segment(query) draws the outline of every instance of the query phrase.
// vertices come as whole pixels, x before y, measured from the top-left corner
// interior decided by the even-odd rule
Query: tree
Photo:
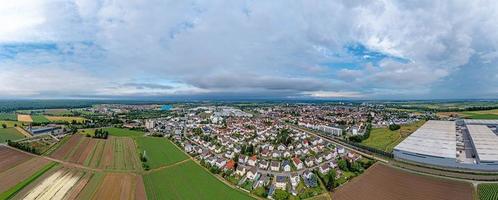
[[[333,169],[331,170],[326,174],[325,178],[325,182],[326,186],[329,191],[332,191],[333,188],[334,190],[335,184],[336,171]]]
[[[337,164],[338,164],[339,169],[344,170],[342,171],[347,171],[349,170],[348,167],[347,161],[343,159],[340,159]]]
[[[390,130],[393,131],[400,129],[400,125],[396,124],[390,124],[389,127]]]
[[[276,190],[275,191],[274,195],[273,195],[275,200],[284,200],[289,199],[289,195],[290,196],[288,192],[287,194],[287,192],[283,190],[278,189]]]

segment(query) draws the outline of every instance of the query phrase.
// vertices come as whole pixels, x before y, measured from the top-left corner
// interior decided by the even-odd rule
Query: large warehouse
[[[395,159],[447,167],[491,171],[498,171],[498,131],[496,128],[498,125],[498,120],[466,120],[457,122],[453,121],[440,121],[430,120],[422,126],[402,142],[394,148],[394,155]]]

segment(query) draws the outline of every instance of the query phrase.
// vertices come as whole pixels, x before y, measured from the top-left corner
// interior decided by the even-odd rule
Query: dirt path
[[[32,137],[32,136],[29,132],[22,128],[18,126],[16,126],[15,129],[19,132],[27,137]]]
[[[144,174],[147,174],[157,171],[164,169],[166,169],[174,166],[179,165],[181,164],[189,161],[193,159],[191,158],[190,158],[183,160],[169,165],[165,165],[157,168],[152,169],[148,171],[144,172]]]

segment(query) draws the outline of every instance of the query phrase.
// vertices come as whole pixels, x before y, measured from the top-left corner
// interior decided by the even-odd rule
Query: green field
[[[125,137],[136,137],[143,136],[144,134],[144,132],[131,130],[119,128],[110,127],[112,128],[102,128],[102,130],[108,131],[110,136]],[[89,134],[92,136],[94,135],[95,129],[82,129],[78,130],[78,133],[83,134]]]
[[[45,116],[41,115],[31,115],[31,117],[33,120],[33,122],[38,123],[46,123],[50,122]]]
[[[498,109],[493,109],[495,110],[477,111],[475,111],[461,112],[462,115],[467,118],[476,119],[498,119]]]
[[[9,140],[15,140],[24,138],[25,137],[14,128],[5,128],[5,129],[0,127],[0,143],[6,143],[8,139]]]
[[[400,129],[392,132],[389,128],[372,128],[370,135],[366,140],[362,141],[362,144],[367,146],[388,152],[392,152],[393,148],[407,137],[422,125],[426,122],[424,121],[419,121],[414,123],[406,125],[402,125]]]
[[[478,191],[479,199],[482,200],[497,200],[498,198],[498,184],[488,183],[484,183],[486,184],[479,184],[478,187]]]
[[[147,159],[147,164],[153,169],[162,166],[173,164],[183,160],[188,159],[188,156],[182,151],[175,146],[172,142],[165,138],[153,137],[136,137],[135,139],[138,147],[138,151],[142,153],[145,152]]]
[[[0,121],[0,125],[5,124],[8,126],[6,127],[14,127],[15,124],[18,124],[16,125],[20,127],[22,126],[22,122],[12,121]]]
[[[66,115],[66,116],[69,115],[73,115],[73,113],[68,109],[46,109],[45,111],[44,109],[44,114],[49,115],[59,116]]]
[[[117,128],[111,127],[113,128],[104,128],[104,130],[108,131],[110,136],[125,136],[129,137],[142,136],[144,135],[144,132],[131,130],[121,128]]]
[[[0,120],[4,120],[15,121],[17,120],[17,115],[13,113],[0,113]]]
[[[249,195],[237,190],[231,188],[216,178],[203,168],[192,161],[189,161],[184,163],[144,175],[144,181],[148,199],[152,200],[159,199],[211,199],[215,200],[222,199],[252,199]]]

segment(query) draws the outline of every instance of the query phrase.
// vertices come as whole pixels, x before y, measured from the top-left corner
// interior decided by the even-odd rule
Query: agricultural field
[[[442,117],[448,117],[452,116],[454,117],[456,116],[464,118],[473,119],[498,119],[498,109],[495,109],[491,110],[474,111],[454,112],[438,112],[437,114]]]
[[[101,183],[95,192],[92,199],[146,199],[146,195],[144,185],[141,176],[133,174],[125,173],[108,173],[101,177],[100,178]]]
[[[23,152],[5,147],[0,147],[0,199],[5,199],[10,197],[21,189],[46,171],[51,168],[55,164],[48,160],[40,157],[35,157]]]
[[[144,132],[131,130],[120,128],[111,127],[109,128],[102,128],[103,131],[108,131],[110,136],[123,137],[136,137],[143,136],[144,134]],[[89,134],[90,136],[94,136],[95,130],[96,129],[81,129],[77,132],[84,135]]]
[[[120,128],[110,127],[112,128],[108,128],[102,129],[109,132],[109,135],[114,136],[124,136],[128,137],[143,136],[144,134],[144,132],[131,130]]]
[[[424,200],[474,200],[474,189],[470,183],[460,182],[451,180],[435,178],[435,177],[413,174],[378,163],[369,168],[364,174],[354,179],[349,183],[339,188],[333,195],[333,200],[355,200],[359,199],[380,200],[395,200],[399,199]]]
[[[17,150],[15,150],[5,146],[0,146],[0,172],[2,172],[7,170],[33,157],[33,156],[30,155]]]
[[[135,140],[137,144],[139,153],[144,153],[144,150],[147,158],[147,164],[153,169],[162,166],[169,165],[188,159],[188,156],[182,151],[175,146],[172,142],[165,138],[155,137],[136,137]]]
[[[23,123],[22,122],[14,121],[9,121],[1,120],[0,123],[0,125],[4,124],[8,127],[15,127],[15,125],[19,126],[19,127],[23,125]]]
[[[46,123],[50,122],[49,119],[48,120],[45,116],[41,115],[31,115],[31,119],[32,117],[33,122],[38,123]]]
[[[51,153],[51,157],[62,160],[94,168],[117,170],[141,170],[140,161],[138,157],[133,139],[125,137],[110,137],[107,139],[97,139],[89,137],[86,137],[80,134],[72,135],[66,142],[57,149]]]
[[[5,143],[9,140],[13,141],[16,140],[24,138],[25,136],[20,133],[16,128],[1,128],[0,126],[0,143]]]
[[[498,184],[494,183],[487,183],[483,184],[479,184],[478,187],[478,191],[479,199],[482,200],[497,200],[498,198]]]
[[[147,192],[147,197],[149,200],[162,199],[214,199],[253,199],[244,192],[233,189],[226,185],[193,161],[188,161],[171,167],[145,174],[144,177],[145,188]]]
[[[81,123],[85,121],[86,119],[81,117],[77,117],[61,116],[51,116],[45,115],[47,116],[43,116],[49,121],[54,122],[64,122],[73,123],[71,122],[76,121],[77,123]]]
[[[370,135],[366,140],[362,141],[362,144],[367,146],[388,152],[392,152],[394,147],[425,123],[426,122],[422,120],[406,125],[402,125],[400,129],[392,131],[388,128],[372,128]]]
[[[16,121],[17,119],[17,118],[16,114],[12,113],[0,113],[0,120]]]
[[[44,114],[54,116],[61,116],[65,115],[66,116],[74,114],[70,111],[72,110],[66,109],[45,109],[44,112]]]
[[[30,115],[22,114],[18,114],[17,117],[17,121],[24,122],[33,122],[33,120]]]

